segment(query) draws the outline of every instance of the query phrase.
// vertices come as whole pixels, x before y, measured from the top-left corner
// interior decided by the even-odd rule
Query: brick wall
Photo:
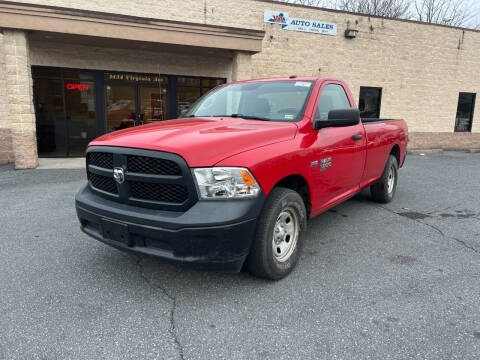
[[[396,20],[381,19],[265,1],[247,0],[165,0],[158,2],[135,0],[106,0],[101,2],[93,0],[38,0],[34,3],[144,17],[149,17],[197,23],[266,30],[262,52],[249,57],[244,54],[237,54],[222,51],[179,53],[149,49],[118,49],[41,41],[30,42],[30,60],[33,65],[60,66],[77,68],[224,77],[229,80],[256,77],[295,75],[309,75],[343,78],[351,87],[354,97],[358,100],[360,86],[382,87],[381,117],[405,118],[413,138],[410,147],[436,147],[439,134],[459,148],[480,147],[477,135],[480,131],[480,101],[477,101],[471,134],[453,134],[459,92],[470,92],[480,94],[480,32],[469,31]],[[338,23],[338,36],[329,36],[281,30],[280,26],[262,22],[264,9],[286,11],[293,17]],[[347,39],[342,35],[348,26],[360,30],[356,39]],[[26,3],[33,3],[33,0],[17,0]]]
[[[21,31],[9,30],[4,30],[3,40],[6,75],[6,85],[8,104],[12,146],[14,155],[15,165],[17,169],[33,168],[38,165],[37,156],[36,129],[33,102],[31,71],[29,56],[29,52],[27,34]]]
[[[381,117],[405,118],[412,132],[453,132],[459,91],[480,93],[480,32],[476,32],[410,22],[381,19],[265,1],[245,0],[166,0],[157,3],[138,0],[114,0],[100,2],[92,0],[39,0],[35,3],[117,13],[121,14],[265,30],[266,34],[262,52],[251,57],[252,77],[282,76],[291,74],[340,77],[349,83],[357,100],[360,86],[377,86],[383,88]],[[338,24],[338,36],[327,36],[282,30],[276,25],[263,23],[263,9],[288,11],[290,16],[294,17],[333,22]],[[212,70],[200,59],[186,57],[183,61],[187,62],[186,67],[197,71],[197,63],[201,70]],[[480,132],[480,101],[477,102],[472,132]],[[358,29],[359,33],[357,39],[346,39],[342,34],[348,26]],[[221,62],[219,72],[229,72]],[[162,60],[157,58],[155,62],[166,68]],[[123,65],[127,66],[129,59],[123,59]],[[113,63],[119,61],[107,56]],[[141,60],[141,67],[148,65]],[[52,53],[53,61],[58,54]],[[92,67],[87,60],[84,65]],[[27,3],[32,0],[20,0]]]
[[[409,149],[415,149],[422,150],[429,149],[460,150],[470,149],[479,150],[480,148],[480,133],[457,133],[435,132],[415,132],[409,134],[409,139],[410,141],[408,145]]]
[[[11,136],[11,126],[9,116],[9,110],[7,94],[6,71],[5,64],[4,43],[3,39],[4,37],[3,32],[0,32],[0,165],[8,163],[13,161],[13,154]]]

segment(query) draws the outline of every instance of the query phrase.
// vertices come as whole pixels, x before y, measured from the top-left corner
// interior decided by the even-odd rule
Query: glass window
[[[328,84],[323,88],[318,104],[317,112],[315,118],[322,120],[328,120],[328,115],[329,111],[337,109],[345,109],[350,108],[350,104],[343,87],[337,84]]]
[[[197,78],[182,77],[178,77],[178,85],[181,86],[196,86],[200,87],[201,83],[201,79]]]
[[[107,132],[128,128],[135,125],[136,115],[135,101],[136,95],[136,85],[106,85],[106,96]]]
[[[473,119],[476,95],[475,93],[460,93],[458,102],[455,127],[455,132],[470,132],[472,127],[472,121]]]
[[[202,87],[202,95],[206,94],[208,92],[214,88],[212,88]]]
[[[88,80],[92,81],[94,80],[94,76],[93,72],[82,71],[74,70],[64,70],[62,71],[64,79],[69,79]]]
[[[32,66],[32,76],[33,78],[38,77],[40,77],[61,78],[61,73],[60,69],[56,69],[41,67],[34,66],[33,68]]]
[[[359,109],[361,118],[380,118],[380,110],[381,104],[382,88],[374,87],[360,87]]]
[[[192,107],[186,114],[186,116],[199,117],[203,116],[207,117],[230,116],[234,115],[238,117],[277,121],[298,121],[301,114],[311,88],[313,82],[283,81],[258,81],[244,83],[232,84],[220,87],[215,90],[210,92]]]
[[[84,156],[87,144],[96,137],[95,97],[95,86],[93,82],[81,81],[67,81],[64,82],[65,94],[65,107],[68,131],[69,153],[70,156]]]
[[[67,149],[66,126],[62,87],[64,83],[60,80],[42,79],[34,79],[33,84],[33,90],[36,119],[37,142],[39,155],[60,156],[67,156]]]
[[[153,122],[159,121],[166,120],[168,115],[167,108],[167,89],[163,88],[141,86],[139,94],[140,108],[140,124],[147,124]]]
[[[178,77],[177,80],[178,87],[177,88],[177,116],[181,116],[182,111],[186,110],[202,96],[220,84],[226,83],[224,79],[192,78],[194,77]]]
[[[200,87],[188,87],[178,86],[177,93],[177,111],[179,115],[185,110],[189,108],[201,95],[201,91]]]
[[[212,88],[217,86],[225,82],[221,79],[202,79],[202,86],[204,87],[208,87]]]

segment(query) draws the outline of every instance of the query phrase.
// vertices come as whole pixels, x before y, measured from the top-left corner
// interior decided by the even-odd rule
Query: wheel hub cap
[[[387,181],[387,190],[389,194],[393,191],[394,186],[395,182],[395,168],[392,166],[389,171]]]
[[[295,250],[299,231],[299,224],[297,216],[294,210],[290,208],[287,208],[278,215],[274,228],[272,243],[272,248],[275,259],[280,262],[284,262],[287,261]]]

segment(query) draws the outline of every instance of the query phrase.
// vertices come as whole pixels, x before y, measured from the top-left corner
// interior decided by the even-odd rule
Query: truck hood
[[[273,122],[224,117],[226,118],[188,118],[164,121],[118,131],[104,135],[92,141],[89,145],[102,146],[113,146],[137,148],[175,153],[183,157],[191,167],[211,166],[224,159],[233,155],[267,145],[293,139],[296,133],[297,127],[294,123]]]

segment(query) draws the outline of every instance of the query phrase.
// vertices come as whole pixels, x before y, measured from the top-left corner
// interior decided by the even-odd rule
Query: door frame
[[[134,90],[135,112],[134,127],[141,125],[139,122],[140,120],[141,107],[140,100],[140,87],[149,88],[159,88],[160,90],[163,88],[152,84],[140,83],[131,81],[109,80],[103,80],[102,88],[103,106],[102,119],[99,121],[103,123],[102,131],[103,130],[102,134],[106,133],[108,117],[107,119],[107,108],[106,104],[107,90],[107,86],[132,86]],[[168,116],[167,119],[171,119],[172,109],[172,100],[170,80],[170,76],[168,76],[168,83],[166,87],[167,91],[167,112]],[[105,72],[102,72],[102,79],[103,77]]]

